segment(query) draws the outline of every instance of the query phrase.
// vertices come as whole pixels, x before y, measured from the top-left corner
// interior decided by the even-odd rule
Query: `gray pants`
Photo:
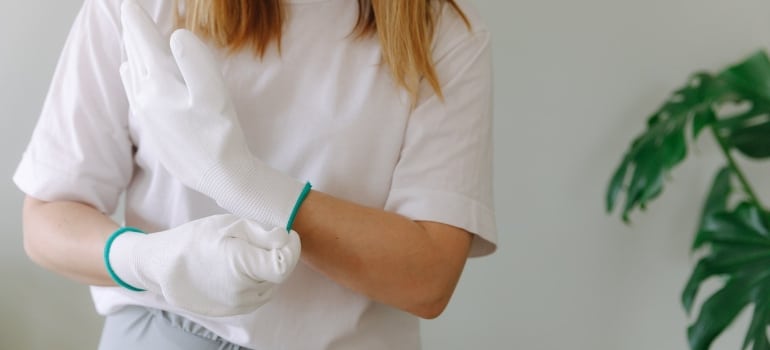
[[[98,350],[246,350],[246,349],[228,342],[210,331],[178,315],[158,310],[132,306],[123,309],[116,313],[106,317],[105,323]]]

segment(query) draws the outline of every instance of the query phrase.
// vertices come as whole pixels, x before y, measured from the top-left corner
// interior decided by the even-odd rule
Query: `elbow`
[[[440,286],[435,286],[432,288],[428,288],[424,286],[414,290],[418,292],[418,295],[413,295],[411,300],[415,301],[406,311],[414,315],[427,320],[435,319],[441,315],[445,310],[449,303],[454,290],[454,285],[448,286],[444,284]]]
[[[430,302],[420,304],[408,312],[423,319],[430,320],[438,318],[442,314],[446,308],[450,299],[448,298],[444,299],[441,299]]]
[[[449,304],[459,280],[461,272],[461,268],[456,269],[432,270],[429,275],[423,275],[412,280],[401,290],[406,290],[410,291],[405,297],[409,302],[408,306],[405,310],[410,313],[421,318],[429,320],[438,318],[445,310]]]
[[[443,224],[427,222],[419,222],[432,243],[431,248],[423,251],[419,254],[432,258],[422,261],[422,266],[427,267],[418,274],[410,275],[409,285],[413,287],[411,296],[412,306],[407,311],[423,319],[435,319],[443,313],[448,305],[461,276],[470,248],[471,241],[473,236],[466,231]],[[429,251],[433,254],[423,254]]]

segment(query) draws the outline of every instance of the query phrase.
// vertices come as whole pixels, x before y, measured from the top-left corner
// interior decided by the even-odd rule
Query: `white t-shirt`
[[[415,109],[411,110],[408,94],[395,84],[386,65],[382,64],[377,38],[355,39],[351,33],[358,15],[357,0],[287,0],[288,15],[280,56],[273,46],[261,61],[249,49],[231,56],[221,55],[223,72],[236,105],[252,153],[260,159],[295,178],[310,181],[317,190],[366,206],[392,211],[412,219],[441,222],[473,232],[472,256],[491,254],[497,242],[492,195],[492,144],[490,35],[474,9],[463,1],[459,3],[473,25],[470,31],[448,5],[442,11],[432,52],[446,101],[442,102],[425,82]],[[68,200],[88,203],[106,213],[114,213],[121,193],[126,193],[125,224],[156,232],[223,211],[214,201],[180,184],[162,168],[157,158],[145,148],[143,126],[131,116],[119,76],[119,64],[124,60],[118,0],[86,0],[66,43],[34,134],[13,179],[26,194],[47,201]],[[254,349],[419,349],[419,319],[407,313],[375,301],[343,287],[301,262],[287,282],[277,288],[274,299],[253,313],[237,317],[204,318],[171,307],[159,296],[116,288],[92,287],[92,293],[98,313],[108,314],[130,303],[168,310],[185,316],[232,342]],[[166,33],[172,32],[171,0],[140,0]]]

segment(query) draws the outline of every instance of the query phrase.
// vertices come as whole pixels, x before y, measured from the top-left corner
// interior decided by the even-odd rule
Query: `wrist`
[[[135,252],[135,248],[141,239],[146,238],[143,231],[130,227],[122,227],[114,232],[108,239],[105,245],[104,252],[104,262],[108,273],[113,281],[118,285],[126,289],[139,292],[144,291],[145,285],[140,281],[137,265],[137,258]]]

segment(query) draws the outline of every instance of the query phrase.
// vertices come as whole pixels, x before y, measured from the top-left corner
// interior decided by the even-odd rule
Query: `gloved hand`
[[[220,206],[234,214],[264,223],[270,227],[277,226],[290,230],[293,217],[310,188],[308,184],[300,182],[274,169],[252,156],[247,146],[232,102],[216,62],[206,45],[187,30],[177,30],[170,38],[170,49],[152,20],[134,0],[125,0],[122,7],[123,36],[128,61],[121,66],[121,75],[131,108],[149,135],[150,146],[168,172],[184,184],[214,199]]]
[[[218,317],[242,314],[255,310],[270,299],[274,287],[286,279],[293,270],[299,258],[301,250],[300,240],[295,232],[288,233],[283,228],[265,229],[253,221],[242,219],[229,214],[212,216],[194,221],[169,230],[150,234],[124,233],[115,238],[108,252],[108,258],[113,271],[124,282],[135,288],[139,288],[162,295],[170,304],[201,315]]]

